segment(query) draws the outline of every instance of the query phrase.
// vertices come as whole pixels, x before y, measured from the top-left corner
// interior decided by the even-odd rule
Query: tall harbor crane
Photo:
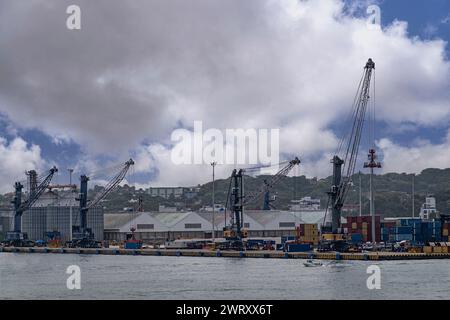
[[[79,208],[80,226],[72,226],[72,241],[68,243],[69,246],[74,247],[98,247],[99,244],[94,240],[94,235],[91,229],[87,227],[87,216],[89,209],[95,206],[120,184],[126,175],[129,169],[135,162],[131,159],[130,159],[122,165],[119,172],[108,182],[101,192],[98,193],[93,200],[89,201],[87,200],[88,192],[88,185],[89,177],[85,175],[81,175],[80,180],[80,192],[78,200],[79,202]]]
[[[226,220],[226,213],[229,199],[231,203],[232,214],[230,220],[230,224],[224,228],[224,236],[227,241],[229,241],[229,247],[235,249],[242,249],[243,247],[242,239],[247,237],[247,230],[243,228],[243,210],[245,206],[260,199],[262,195],[266,194],[274,186],[296,165],[300,164],[300,160],[296,157],[295,159],[290,161],[280,170],[274,175],[264,181],[264,185],[257,190],[245,196],[244,195],[243,177],[246,170],[242,169],[234,169],[230,179],[230,183],[228,191],[227,202],[225,210],[225,222]],[[261,169],[259,168],[252,168],[247,170]]]
[[[369,94],[372,74],[375,69],[375,64],[370,58],[365,66],[362,78],[359,84],[352,111],[352,124],[347,135],[341,139],[336,152],[331,161],[333,165],[332,185],[328,192],[329,198],[328,202],[331,209],[331,224],[325,224],[322,228],[322,232],[336,234],[340,233],[341,221],[341,211],[352,183],[351,178],[354,173],[366,114],[368,103],[370,98]]]
[[[29,179],[30,186],[28,199],[22,202],[22,190],[24,186],[19,182],[15,182],[15,195],[12,202],[14,206],[14,230],[6,233],[6,238],[3,242],[7,245],[16,246],[25,246],[31,244],[28,240],[28,235],[22,231],[22,216],[25,211],[29,210],[32,206],[40,197],[49,185],[54,175],[59,170],[55,167],[49,170],[47,175],[39,185],[37,181],[37,174],[35,170],[31,170],[27,172]]]

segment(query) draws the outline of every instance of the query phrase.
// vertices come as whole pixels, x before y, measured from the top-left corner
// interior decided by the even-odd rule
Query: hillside
[[[374,176],[375,200],[376,212],[386,216],[405,216],[411,214],[412,206],[411,190],[412,186],[412,174],[387,173]],[[211,205],[212,191],[212,181],[200,186],[200,191],[194,199],[166,199],[152,197],[142,190],[136,190],[132,187],[126,186],[120,188],[110,195],[107,204],[107,211],[116,211],[128,206],[127,202],[134,193],[134,197],[142,196],[145,210],[157,210],[158,205],[174,206],[197,209],[205,205]],[[327,196],[326,192],[329,188],[331,181],[331,177],[324,179],[308,179],[304,176],[297,177],[284,177],[273,189],[272,194],[276,194],[277,200],[272,204],[278,209],[287,209],[291,199],[297,199],[307,196],[321,199],[321,203],[324,208],[327,202]],[[448,169],[426,169],[415,177],[415,210],[417,215],[427,194],[435,194],[438,210],[442,212],[450,212],[450,168]],[[225,204],[230,179],[220,179],[215,182],[216,196],[216,203]],[[363,211],[369,212],[369,176],[361,173],[362,187]],[[245,191],[255,190],[261,186],[266,176],[251,177],[246,176],[244,180]],[[358,175],[354,175],[353,179],[354,185],[348,196],[347,204],[357,204],[359,195]],[[260,208],[263,200],[253,204],[249,208],[256,209]]]
[[[198,209],[203,206],[211,206],[212,182],[199,186],[200,190],[195,198],[166,199],[150,196],[146,191],[141,189],[137,190],[133,187],[127,185],[120,187],[110,194],[103,203],[106,212],[115,212],[122,211],[126,208],[137,208],[137,200],[140,196],[143,200],[144,210],[158,210],[159,205],[174,206],[185,209]],[[386,216],[411,216],[412,202],[411,192],[412,186],[412,174],[399,173],[389,173],[374,176],[375,200],[376,213]],[[321,205],[325,208],[327,201],[327,196],[326,192],[329,188],[331,181],[331,177],[324,179],[308,179],[304,176],[297,177],[285,177],[272,189],[272,194],[277,196],[277,200],[272,204],[278,209],[287,209],[291,199],[299,199],[306,196],[321,199]],[[450,168],[448,169],[427,169],[415,176],[415,211],[417,215],[427,194],[432,194],[436,197],[438,211],[450,213]],[[225,204],[229,183],[229,179],[216,180],[216,203]],[[369,176],[361,173],[362,184],[363,213],[369,213]],[[244,180],[245,189],[247,192],[259,188],[267,176],[250,177],[246,176]],[[354,186],[349,192],[347,204],[358,204],[359,190],[358,181],[358,175],[353,176]],[[5,208],[10,207],[11,194],[0,196],[1,207]],[[251,209],[259,209],[262,205],[262,200],[247,207]],[[97,186],[91,191],[90,196],[94,196],[101,188]]]

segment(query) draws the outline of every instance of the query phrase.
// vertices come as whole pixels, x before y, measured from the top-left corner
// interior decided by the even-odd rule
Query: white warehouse
[[[128,213],[104,214],[104,234],[105,240],[110,240],[123,241],[126,237],[132,227],[135,228],[137,238],[149,243],[157,243],[182,238],[212,238],[212,229],[213,217],[211,212],[143,212],[139,213]],[[243,222],[244,226],[249,232],[249,237],[275,237],[295,235],[295,227],[300,224],[305,223],[313,223],[320,224],[323,220],[325,211],[306,212],[272,211],[254,210],[244,212]],[[215,236],[219,238],[223,236],[222,230],[225,225],[225,214],[216,212],[214,216]],[[227,221],[229,224],[230,212],[227,212]],[[341,222],[345,223],[344,217]]]

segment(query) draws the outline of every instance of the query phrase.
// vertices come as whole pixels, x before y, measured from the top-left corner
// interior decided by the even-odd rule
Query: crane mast
[[[333,170],[332,185],[328,194],[330,199],[332,220],[330,226],[325,227],[325,230],[334,233],[338,233],[340,228],[341,211],[350,187],[352,174],[354,174],[362,133],[368,102],[370,97],[369,95],[371,79],[375,64],[370,58],[364,68],[363,80],[359,87],[353,109],[353,123],[351,129],[350,134],[342,139],[337,153],[339,153],[340,149],[345,146],[343,157],[337,154],[332,158]]]

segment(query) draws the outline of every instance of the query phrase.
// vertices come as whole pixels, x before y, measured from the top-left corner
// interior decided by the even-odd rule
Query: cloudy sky
[[[45,170],[55,163],[60,169],[59,183],[67,181],[66,168],[75,168],[75,174],[86,173],[125,161],[131,156],[136,160],[135,172],[128,181],[140,186],[191,185],[208,181],[211,174],[210,165],[175,165],[171,160],[171,133],[178,128],[191,129],[195,120],[202,120],[204,128],[280,128],[280,155],[287,158],[298,154],[302,160],[301,175],[324,177],[331,173],[329,160],[341,135],[365,63],[370,56],[376,63],[376,142],[383,165],[382,172],[419,172],[427,167],[450,168],[450,45],[450,2],[446,0],[387,0],[381,1],[299,0],[70,0],[0,0],[0,192],[9,191],[14,181],[24,179],[23,171],[31,169]],[[68,30],[66,8],[73,3],[81,7],[81,30]],[[371,4],[380,5],[382,28],[368,28],[366,8]],[[217,176],[229,176],[229,166],[217,166]],[[362,149],[360,156],[365,159],[366,150]]]

